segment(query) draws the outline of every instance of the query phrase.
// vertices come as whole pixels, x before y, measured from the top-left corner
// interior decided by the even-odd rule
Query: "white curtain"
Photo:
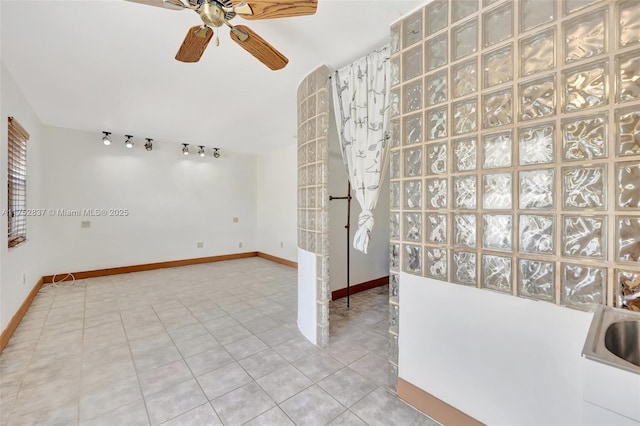
[[[373,212],[379,196],[381,182],[386,172],[388,149],[387,131],[388,123],[388,97],[390,83],[389,74],[389,48],[386,46],[335,72],[333,76],[333,100],[343,159],[351,185],[362,211],[359,216],[358,226],[353,243],[353,247],[367,254],[370,233],[374,225]]]

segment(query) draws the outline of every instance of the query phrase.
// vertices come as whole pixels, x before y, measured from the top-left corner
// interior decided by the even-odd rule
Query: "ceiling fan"
[[[225,25],[229,27],[231,39],[272,70],[278,70],[284,68],[288,62],[287,58],[248,27],[241,25],[232,25],[229,21],[238,15],[246,19],[268,19],[301,16],[315,14],[317,7],[317,0],[255,0],[243,1],[234,4],[232,0],[127,0],[133,2],[176,10],[191,9],[199,15],[202,21],[202,25],[191,27],[175,57],[178,61],[187,62],[198,62],[214,35],[214,29]],[[220,42],[216,36],[216,45]]]

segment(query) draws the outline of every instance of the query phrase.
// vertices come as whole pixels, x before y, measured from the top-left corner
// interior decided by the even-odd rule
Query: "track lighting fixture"
[[[134,144],[134,143],[132,140],[133,136],[131,135],[125,135],[126,139],[127,138],[125,142],[125,147],[130,149],[133,148]]]
[[[146,138],[146,142],[147,141],[144,146],[147,151],[151,151],[153,149],[153,145],[152,143],[153,139],[149,138]]]
[[[104,145],[108,146],[109,145],[111,144],[111,137],[110,139],[111,132],[109,132],[103,131],[104,136],[102,140]]]
[[[214,150],[213,155],[215,159],[219,158],[221,154],[220,153],[219,148],[213,148]]]
[[[185,156],[188,155],[189,155],[189,147],[188,149],[189,144],[184,143],[182,144],[183,146],[182,151]]]
[[[204,157],[205,155],[205,151],[204,146],[199,146],[199,150],[198,153],[200,157]]]

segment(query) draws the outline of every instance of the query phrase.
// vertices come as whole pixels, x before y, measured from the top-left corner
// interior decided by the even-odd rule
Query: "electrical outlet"
[[[197,248],[203,248],[204,243],[202,242],[197,242]]]
[[[91,224],[91,222],[89,221],[81,221],[81,228],[90,228]]]
[[[233,223],[237,223],[239,222],[239,218],[237,217],[233,217]]]
[[[242,242],[239,242],[239,248],[242,248],[243,244]]]

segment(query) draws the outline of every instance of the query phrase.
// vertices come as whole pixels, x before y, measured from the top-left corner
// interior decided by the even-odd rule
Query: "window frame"
[[[27,217],[26,213],[27,193],[27,145],[29,138],[29,134],[18,122],[14,117],[8,117],[7,152],[7,212],[8,248],[13,248],[18,246],[27,240]]]

